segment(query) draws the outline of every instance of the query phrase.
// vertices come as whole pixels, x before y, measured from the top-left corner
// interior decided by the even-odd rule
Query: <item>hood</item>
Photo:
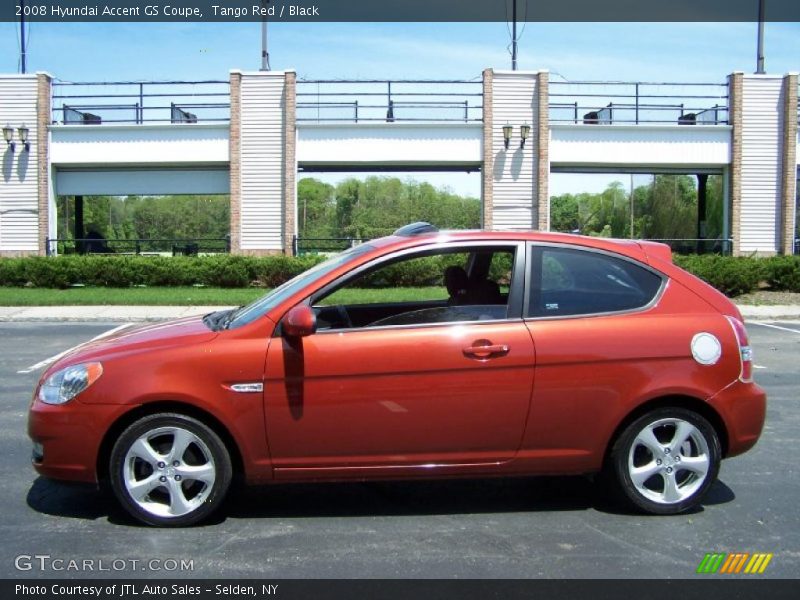
[[[207,342],[215,338],[219,333],[210,330],[204,323],[202,316],[193,316],[177,320],[150,324],[121,326],[73,348],[47,369],[45,375],[70,365],[95,360],[102,360],[118,355]]]

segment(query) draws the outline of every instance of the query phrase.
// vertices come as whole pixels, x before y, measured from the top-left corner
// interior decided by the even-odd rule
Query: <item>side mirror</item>
[[[283,334],[288,337],[297,337],[297,338],[309,336],[315,333],[317,325],[316,322],[316,315],[311,307],[303,304],[292,308],[285,316],[282,321]]]

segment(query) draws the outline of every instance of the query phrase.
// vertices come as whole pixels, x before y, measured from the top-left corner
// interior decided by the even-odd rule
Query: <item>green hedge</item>
[[[686,256],[674,255],[675,263],[704,280],[727,295],[733,297],[755,291],[763,287],[772,291],[781,291],[800,292],[800,256],[781,256],[765,258],[747,257],[725,257],[717,255],[690,255]]]
[[[753,291],[764,278],[765,270],[765,261],[747,257],[726,257],[715,255],[674,256],[675,263],[704,280],[727,295],[733,297]]]
[[[203,285],[214,287],[274,287],[318,263],[323,258],[318,256],[290,257],[283,256],[255,257],[221,255],[200,257],[76,256],[13,258],[0,258],[0,286],[28,286],[46,288],[65,288],[77,284],[112,287],[149,286],[180,286]],[[764,287],[778,291],[800,292],[800,257],[724,257],[716,255],[675,255],[675,263],[695,274],[726,294],[733,297]],[[422,286],[440,283],[444,268],[459,257],[454,256],[421,259],[392,267],[382,272],[380,286]],[[510,264],[492,265],[496,275],[510,269]]]
[[[88,256],[74,256],[15,258],[0,258],[0,286],[29,286],[45,288],[64,288],[78,284],[90,286],[125,287],[142,285],[149,286],[181,286],[204,285],[214,287],[273,287],[317,264],[323,258],[314,256],[296,258],[283,256],[259,257],[221,255],[201,257]]]

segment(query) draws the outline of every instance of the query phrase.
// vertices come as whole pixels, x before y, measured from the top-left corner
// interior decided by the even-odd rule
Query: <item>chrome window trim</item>
[[[456,321],[440,323],[425,323],[402,325],[374,326],[369,326],[358,328],[350,328],[328,329],[320,330],[314,333],[314,335],[324,335],[373,331],[379,331],[384,332],[398,330],[429,328],[440,328],[460,326],[480,326],[480,325],[521,323],[525,322],[523,318],[511,318],[507,319],[500,319],[469,321]]]

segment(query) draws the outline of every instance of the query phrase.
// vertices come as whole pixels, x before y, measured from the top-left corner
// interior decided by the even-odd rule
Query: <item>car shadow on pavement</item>
[[[224,507],[205,524],[212,526],[228,519],[289,518],[442,515],[494,513],[582,511],[591,509],[610,514],[636,514],[608,498],[599,485],[586,476],[541,476],[524,478],[303,484],[288,484],[248,488],[238,487],[231,492]],[[94,520],[106,517],[112,524],[137,525],[119,506],[110,493],[92,487],[60,483],[39,477],[27,494],[27,504],[36,512],[70,518]],[[718,480],[710,490],[703,505],[688,514],[703,512],[703,507],[728,503],[735,499],[735,494],[726,484]]]
[[[231,518],[382,516],[444,515],[494,513],[582,511],[591,509],[610,514],[637,514],[611,499],[592,478],[583,476],[539,476],[519,478],[319,484],[299,484],[242,489],[230,498],[225,513]],[[705,506],[728,503],[736,497],[733,491],[721,481],[716,481],[703,502]],[[689,513],[703,512],[701,505]]]

